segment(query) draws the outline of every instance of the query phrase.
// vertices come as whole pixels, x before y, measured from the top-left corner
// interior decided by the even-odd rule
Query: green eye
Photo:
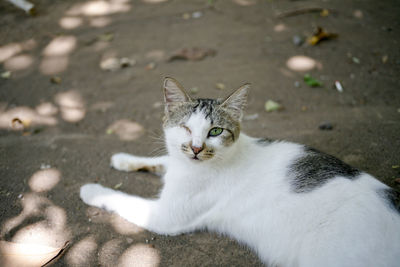
[[[208,136],[210,136],[214,137],[219,135],[223,132],[223,128],[215,127],[213,128],[209,131]]]

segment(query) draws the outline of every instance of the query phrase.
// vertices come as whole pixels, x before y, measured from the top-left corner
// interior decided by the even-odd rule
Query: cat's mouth
[[[192,158],[192,159],[197,161],[201,161],[201,159],[196,156],[198,155],[194,155]]]

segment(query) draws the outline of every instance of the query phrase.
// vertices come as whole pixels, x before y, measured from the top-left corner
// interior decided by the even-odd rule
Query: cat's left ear
[[[239,88],[228,97],[221,105],[221,107],[227,109],[233,117],[239,121],[241,120],[243,114],[243,110],[246,105],[248,93],[249,93],[250,85],[249,83],[245,84]]]

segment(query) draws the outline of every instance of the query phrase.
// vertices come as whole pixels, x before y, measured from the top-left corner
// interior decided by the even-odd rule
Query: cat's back
[[[400,221],[399,194],[370,175],[348,165],[334,157],[302,145],[288,142],[278,142],[266,139],[256,139],[242,135],[242,163],[231,168],[231,174],[237,177],[237,195],[233,195],[230,203],[236,203],[232,209],[232,232],[238,240],[248,239],[248,243],[255,244],[262,257],[271,262],[272,255],[277,255],[287,250],[291,256],[284,259],[284,266],[330,266],[329,261],[334,266],[396,266],[400,256]],[[239,230],[248,227],[254,230],[242,236]],[[282,262],[283,259],[275,258],[272,262]]]

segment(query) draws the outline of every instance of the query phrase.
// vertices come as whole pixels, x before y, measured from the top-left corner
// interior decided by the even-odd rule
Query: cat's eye
[[[189,134],[191,134],[191,130],[186,126],[185,125],[181,125],[181,127],[185,129]]]
[[[215,127],[213,128],[209,131],[208,136],[215,137],[219,135],[223,132],[223,128]]]

